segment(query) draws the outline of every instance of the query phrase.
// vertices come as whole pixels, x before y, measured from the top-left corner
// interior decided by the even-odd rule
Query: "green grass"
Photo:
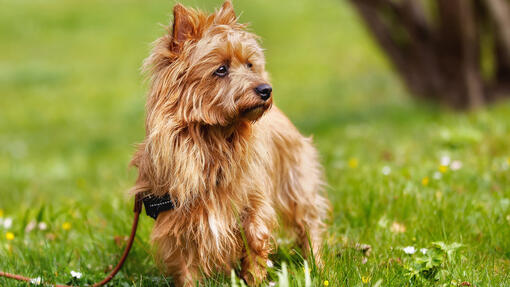
[[[474,112],[459,114],[411,99],[345,0],[235,1],[237,11],[243,11],[241,19],[252,24],[250,28],[262,37],[275,92],[275,101],[304,134],[313,134],[327,174],[329,197],[334,207],[325,244],[325,269],[311,271],[312,286],[322,286],[325,279],[332,286],[434,286],[467,282],[479,286],[510,286],[510,102]],[[135,180],[136,171],[127,167],[135,145],[143,139],[144,98],[145,85],[138,69],[149,50],[149,43],[164,31],[157,23],[168,24],[172,1],[154,1],[0,0],[0,207],[4,218],[12,218],[13,224],[8,230],[0,226],[0,270],[42,277],[50,282],[66,283],[71,281],[70,270],[81,271],[84,278],[74,282],[82,285],[102,278],[108,265],[116,262],[123,247],[115,243],[115,237],[129,234],[132,201],[126,193]],[[168,286],[170,281],[154,265],[150,252],[149,235],[153,220],[144,216],[131,254],[123,270],[114,280],[114,286]],[[272,258],[276,266],[270,269],[270,281],[277,281],[281,263],[287,263],[291,286],[304,286],[303,263],[292,244],[283,242]],[[439,281],[428,278],[419,265],[421,253],[405,254],[401,247],[430,248],[437,241],[447,244],[460,243],[461,247],[447,256],[438,249],[432,271]],[[436,178],[443,155],[462,162],[462,169],[449,169]],[[187,4],[208,9],[221,5],[220,1],[183,1]],[[218,276],[207,281],[207,286],[229,286],[230,276]],[[47,223],[47,229],[25,232],[27,224],[34,220]],[[356,244],[367,244],[372,247],[369,256],[356,249]],[[19,286],[16,282],[0,279],[0,286]],[[6,240],[7,231],[14,235],[14,240]],[[71,223],[69,231],[62,228],[63,223]],[[382,171],[386,165],[391,171],[387,176]]]

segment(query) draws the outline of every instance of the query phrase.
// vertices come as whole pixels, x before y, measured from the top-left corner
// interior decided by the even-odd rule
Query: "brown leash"
[[[134,211],[134,215],[131,232],[121,258],[115,267],[108,276],[106,276],[103,280],[92,285],[94,287],[102,286],[109,282],[115,275],[119,272],[127,258],[133,244],[137,229],[138,225],[139,218],[142,208],[142,197],[140,193],[135,196]],[[20,281],[32,282],[36,279],[25,277],[20,275],[7,273],[0,271],[0,277],[4,277]],[[56,284],[52,286],[59,287],[73,287],[68,285],[60,285]],[[45,284],[42,281],[41,284]]]

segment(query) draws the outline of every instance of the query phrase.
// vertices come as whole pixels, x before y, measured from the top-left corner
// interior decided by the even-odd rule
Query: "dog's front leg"
[[[241,276],[249,286],[255,286],[260,284],[265,279],[267,271],[266,268],[268,256],[272,249],[271,242],[271,236],[275,223],[275,213],[272,207],[268,204],[262,204],[255,208],[250,208],[243,222],[243,229],[246,241],[245,244],[245,248],[242,260],[242,265]]]

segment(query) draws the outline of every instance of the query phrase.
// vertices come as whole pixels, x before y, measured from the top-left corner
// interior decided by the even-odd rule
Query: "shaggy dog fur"
[[[175,204],[175,209],[160,213],[155,223],[152,234],[158,260],[168,274],[173,276],[177,286],[192,286],[193,282],[214,272],[227,272],[241,261],[241,275],[249,285],[257,285],[265,279],[268,254],[274,249],[273,236],[279,221],[296,235],[297,240],[304,252],[312,251],[319,262],[321,238],[329,203],[320,193],[323,184],[320,164],[310,138],[303,137],[281,111],[272,105],[272,96],[265,100],[254,90],[258,86],[269,83],[263,51],[255,35],[246,30],[246,25],[238,23],[231,2],[227,1],[216,13],[208,14],[177,4],[174,8],[173,28],[156,42],[152,52],[145,62],[145,67],[151,79],[146,108],[146,138],[139,146],[132,162],[139,170],[139,176],[133,191],[137,193],[149,193],[159,196],[169,193]]]

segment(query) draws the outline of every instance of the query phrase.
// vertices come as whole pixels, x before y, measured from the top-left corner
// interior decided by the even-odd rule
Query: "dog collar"
[[[143,203],[145,207],[146,213],[146,214],[154,219],[157,219],[157,217],[161,212],[174,209],[174,204],[172,200],[171,199],[169,194],[165,194],[165,195],[160,197],[152,195],[149,195],[143,198]]]

